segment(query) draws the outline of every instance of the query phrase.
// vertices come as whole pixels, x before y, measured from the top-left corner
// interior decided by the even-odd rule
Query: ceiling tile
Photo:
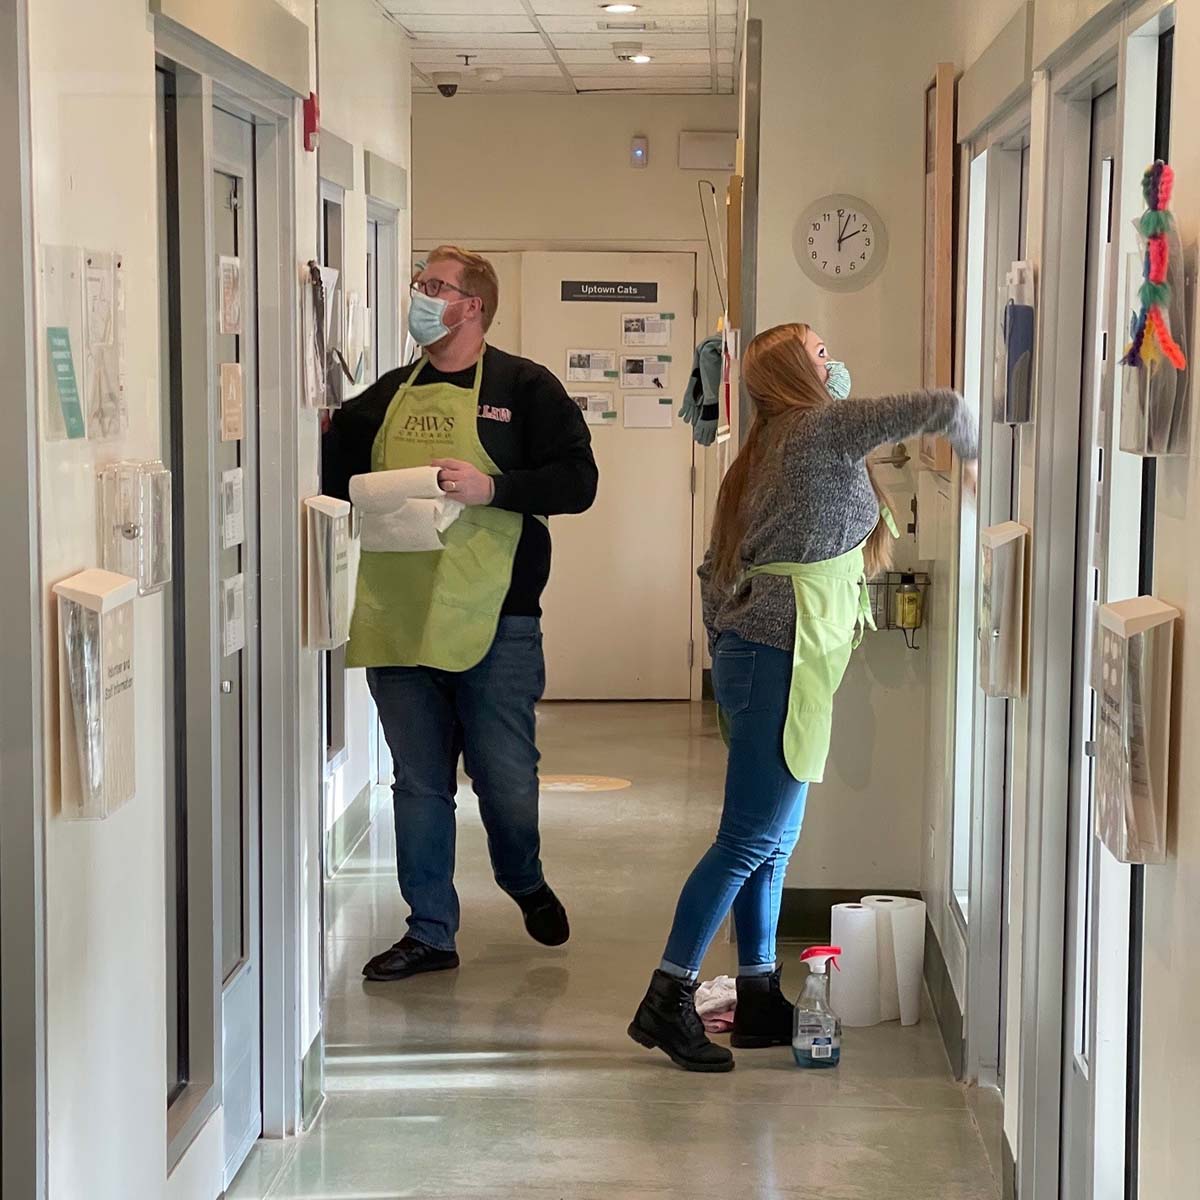
[[[554,57],[546,48],[536,49],[485,50],[480,52],[468,51],[472,61],[470,66],[511,66],[516,67],[526,64],[554,64]],[[419,65],[426,63],[438,63],[439,67],[463,69],[462,60],[453,49],[422,46],[418,44],[411,48],[412,60]]]
[[[413,15],[401,22],[407,30],[417,36],[442,33],[468,37],[483,33],[537,33],[536,29],[527,16],[515,14],[508,16],[497,15],[485,16],[447,16]]]
[[[470,33],[457,35],[439,34],[416,35],[413,44],[414,53],[423,47],[449,48],[457,52],[473,54],[476,50],[489,49],[529,49],[544,48],[544,42],[538,33],[496,34],[478,34]]]
[[[526,10],[520,0],[383,0],[383,7],[404,24],[405,18],[423,15],[429,16],[460,15],[471,18],[487,15],[525,15]]]
[[[586,49],[601,45],[611,46],[614,41],[629,40],[639,41],[652,53],[652,48],[669,49],[695,49],[707,51],[709,47],[709,39],[707,33],[699,34],[688,34],[654,33],[631,36],[627,39],[606,35],[566,34],[554,35],[552,39],[557,49]]]
[[[681,32],[701,33],[707,36],[708,23],[706,18],[680,16],[655,19],[647,19],[648,30],[632,18],[609,18],[609,28],[604,28],[604,13],[582,16],[551,16],[540,18],[540,22],[547,33],[554,35],[562,33],[579,34],[591,34],[619,40],[625,38],[638,38],[650,33]]]
[[[560,51],[560,56],[566,64],[611,63],[615,65],[622,65],[627,69],[639,69],[639,64],[620,64],[609,46],[602,46],[592,49],[573,49]],[[710,62],[707,50],[663,50],[647,47],[647,51],[652,54],[654,63],[689,63],[706,65]]]
[[[707,17],[708,9],[707,0],[637,0],[641,6],[638,12],[630,16],[655,18],[673,15],[683,15]],[[616,19],[604,13],[600,0],[532,0],[533,7],[538,16],[596,14],[598,18]]]

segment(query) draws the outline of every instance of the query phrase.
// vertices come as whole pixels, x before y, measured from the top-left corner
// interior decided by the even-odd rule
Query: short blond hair
[[[427,256],[427,263],[442,261],[458,262],[463,268],[462,278],[464,291],[480,298],[482,302],[482,325],[485,332],[490,328],[498,309],[499,283],[495,269],[488,259],[474,252],[452,245],[440,245]]]

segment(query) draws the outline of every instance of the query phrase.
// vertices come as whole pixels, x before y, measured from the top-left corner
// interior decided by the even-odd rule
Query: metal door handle
[[[222,694],[228,695],[232,693],[232,682],[228,680],[223,680],[221,683],[221,690]]]

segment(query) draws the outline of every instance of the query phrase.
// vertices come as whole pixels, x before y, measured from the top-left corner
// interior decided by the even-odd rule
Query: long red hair
[[[752,482],[766,456],[778,445],[790,417],[834,403],[805,347],[811,328],[802,322],[776,326],[757,335],[746,348],[741,362],[742,377],[754,407],[754,419],[740,451],[724,478],[718,497],[711,541],[713,579],[721,587],[734,587],[742,572],[741,548],[748,522],[747,497]],[[868,538],[864,550],[868,575],[876,575],[890,566],[891,537],[881,520]],[[886,502],[872,470],[867,468],[880,506]]]

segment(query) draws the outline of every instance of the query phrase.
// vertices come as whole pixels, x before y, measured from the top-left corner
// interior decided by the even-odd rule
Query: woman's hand
[[[439,469],[438,484],[449,497],[467,506],[485,506],[491,503],[495,493],[494,480],[470,464],[459,460],[444,459],[433,461],[431,465]]]
[[[962,485],[964,494],[973,502],[977,499],[978,488],[978,460],[971,460],[963,463],[962,470]]]

